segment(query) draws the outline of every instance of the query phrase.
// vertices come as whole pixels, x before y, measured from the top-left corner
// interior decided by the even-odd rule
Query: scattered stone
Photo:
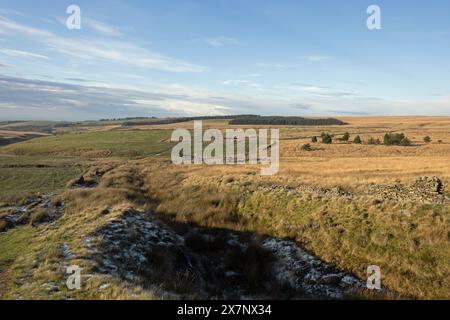
[[[29,196],[23,203],[17,206],[13,206],[5,207],[0,209],[0,222],[4,222],[4,226],[2,231],[6,231],[15,227],[28,224],[31,222],[33,226],[51,223],[58,219],[62,215],[64,208],[64,204],[60,202],[58,205],[54,204],[52,200],[53,196],[52,194],[44,194],[40,195]]]
[[[109,287],[111,285],[109,284],[103,284],[99,286],[99,290],[103,290]]]
[[[279,280],[292,286],[300,290],[304,290],[313,297],[321,297],[331,299],[338,299],[343,298],[344,294],[357,292],[363,287],[363,283],[353,275],[340,272],[333,267],[321,261],[303,250],[293,242],[274,238],[270,238],[265,241],[263,245],[270,250],[277,256],[276,269],[277,276]],[[349,284],[346,286],[339,285],[343,279]]]

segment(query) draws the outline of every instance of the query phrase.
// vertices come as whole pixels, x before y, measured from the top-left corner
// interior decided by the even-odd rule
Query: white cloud
[[[0,120],[29,119],[47,119],[68,120],[139,116],[174,116],[197,115],[212,115],[252,113],[266,115],[295,115],[314,116],[366,114],[405,115],[423,114],[432,115],[450,115],[450,97],[446,96],[423,101],[393,100],[385,100],[377,98],[357,96],[347,96],[341,97],[333,96],[325,97],[314,95],[303,97],[287,97],[277,98],[272,95],[265,96],[261,95],[243,96],[231,95],[173,84],[167,88],[141,90],[112,87],[76,85],[64,83],[0,76],[0,109],[4,109],[0,114]]]
[[[38,29],[20,24],[8,19],[1,16],[0,17],[0,32],[3,32],[4,34],[17,33],[23,34],[28,36],[37,37],[49,37],[53,35],[50,32],[43,30]]]
[[[308,94],[324,98],[338,98],[351,97],[359,94],[356,92],[352,92],[334,91],[329,87],[318,85],[313,84],[297,83],[290,83],[292,84],[280,86],[283,88],[294,90],[300,90]]]
[[[173,99],[166,99],[162,100],[134,100],[139,106],[153,108],[158,107],[162,107],[168,111],[177,112],[181,111],[187,114],[196,115],[224,115],[229,108],[220,105],[208,103],[195,102],[183,100]]]
[[[221,37],[210,38],[206,39],[206,42],[210,45],[216,48],[222,47],[228,45],[235,45],[239,43],[238,40],[237,40],[233,38],[221,36]]]
[[[14,57],[34,58],[49,60],[49,59],[47,56],[39,54],[29,52],[25,51],[10,49],[0,49],[0,54],[6,55]]]
[[[33,40],[40,41],[48,47],[60,53],[76,58],[88,61],[112,62],[128,66],[137,67],[170,72],[204,72],[209,71],[207,67],[197,65],[154,52],[126,41],[117,41],[103,40],[84,38],[69,38],[61,37],[47,31],[26,26],[7,19],[0,16],[0,30],[16,33],[29,37]]]
[[[256,88],[260,88],[261,86],[262,85],[258,83],[253,81],[248,80],[236,79],[231,79],[229,80],[225,80],[220,82],[221,84],[226,85],[231,85],[246,86]]]
[[[102,22],[92,19],[88,18],[84,18],[83,20],[83,24],[87,25],[89,27],[99,33],[108,36],[112,36],[117,37],[122,35],[118,28],[114,27]]]

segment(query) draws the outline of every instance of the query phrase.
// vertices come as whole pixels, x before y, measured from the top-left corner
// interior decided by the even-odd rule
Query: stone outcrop
[[[91,256],[96,257],[97,265],[95,272],[112,275],[128,282],[150,288],[154,286],[167,290],[166,295],[173,296],[177,292],[179,298],[210,299],[315,298],[339,299],[349,295],[354,295],[365,286],[363,282],[351,274],[339,270],[321,261],[305,251],[294,242],[269,237],[262,238],[247,234],[226,230],[205,229],[193,226],[173,226],[160,220],[152,214],[129,210],[85,238],[85,245]]]
[[[34,226],[45,223],[50,223],[56,220],[63,214],[64,208],[64,203],[55,199],[51,194],[44,194],[42,195],[30,196],[18,206],[6,206],[0,209],[0,232],[4,232],[17,226],[25,225],[30,223]]]

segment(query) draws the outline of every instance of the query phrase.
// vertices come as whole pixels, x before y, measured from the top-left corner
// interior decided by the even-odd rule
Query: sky
[[[88,1],[34,0],[0,0],[0,120],[80,120],[142,116],[180,116],[246,114],[302,116],[373,115],[450,115],[450,0],[400,0],[392,1],[370,0],[318,0],[314,1],[214,0],[189,1],[93,0]],[[378,5],[381,13],[381,29],[371,31],[367,26],[369,5]],[[66,10],[71,5],[77,5],[81,11],[81,29],[69,29],[66,22],[70,15]]]

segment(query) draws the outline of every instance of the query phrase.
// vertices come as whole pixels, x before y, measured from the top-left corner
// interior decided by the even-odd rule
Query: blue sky
[[[450,115],[450,2],[445,0],[427,1],[418,0],[276,1],[218,0],[204,1],[102,1],[20,0],[0,2],[0,120],[26,119],[75,120],[134,116],[164,116],[232,114],[242,113],[316,116],[321,115]],[[81,7],[81,30],[68,30],[65,24],[67,18],[66,9],[71,3]],[[376,3],[381,9],[382,30],[370,30],[366,27],[367,7]]]

